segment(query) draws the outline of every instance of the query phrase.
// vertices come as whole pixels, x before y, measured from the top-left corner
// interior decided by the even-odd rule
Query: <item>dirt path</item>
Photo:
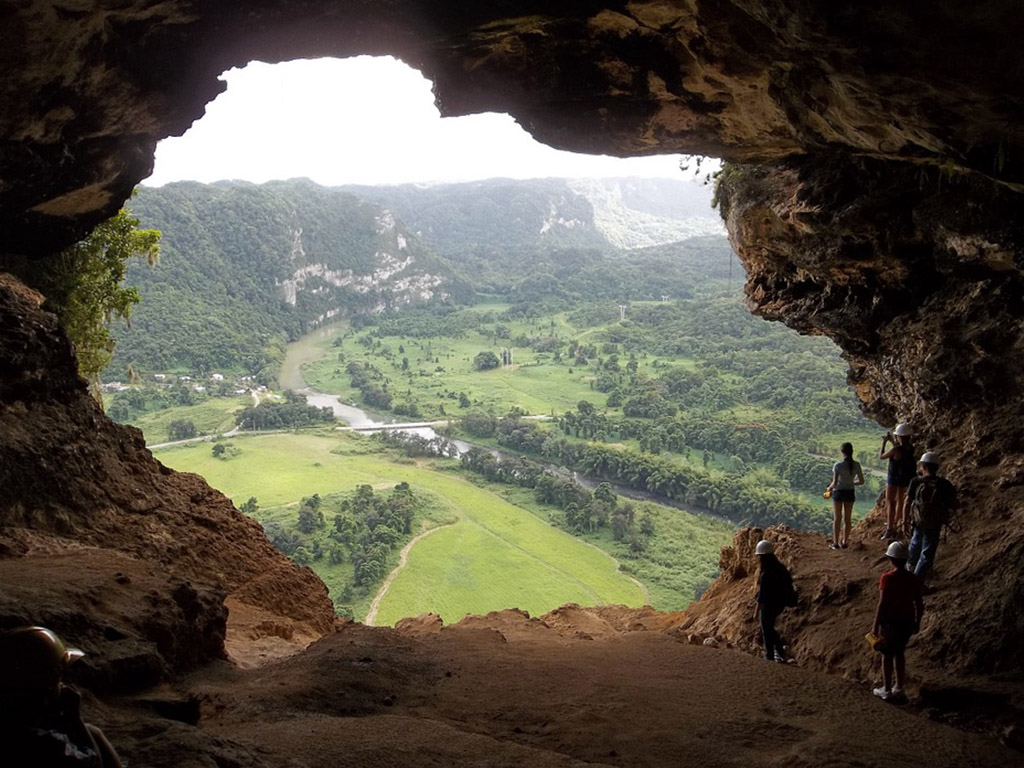
[[[428,535],[448,527],[454,523],[444,525],[429,529],[419,534],[407,543],[400,552],[399,563],[388,575],[385,581],[375,596],[373,600],[363,623],[367,626],[374,626],[380,604],[394,580],[406,564],[408,555],[413,546]]]

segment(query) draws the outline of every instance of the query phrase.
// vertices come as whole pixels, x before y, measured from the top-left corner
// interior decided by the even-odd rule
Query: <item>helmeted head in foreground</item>
[[[42,696],[56,693],[63,675],[68,666],[84,656],[81,650],[67,646],[57,634],[49,629],[37,626],[24,626],[0,633],[0,691],[6,695],[23,694]]]

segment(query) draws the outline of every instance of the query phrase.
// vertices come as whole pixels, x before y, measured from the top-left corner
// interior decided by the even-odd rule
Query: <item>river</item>
[[[398,423],[388,417],[371,413],[351,403],[343,403],[338,396],[317,391],[310,387],[301,370],[303,364],[314,362],[324,357],[324,342],[343,328],[344,324],[334,324],[319,329],[288,345],[278,380],[283,389],[291,389],[305,395],[309,404],[318,407],[330,407],[336,417],[356,429],[369,431],[389,429],[391,424]],[[398,429],[398,431],[414,434],[427,439],[433,439],[439,436],[430,426]],[[473,446],[462,441],[451,440],[462,454]]]
[[[390,429],[390,425],[398,422],[373,415],[355,405],[341,402],[338,396],[317,391],[308,385],[301,370],[301,365],[322,359],[324,352],[323,342],[337,333],[344,325],[336,324],[321,328],[288,345],[279,378],[282,388],[295,390],[305,395],[309,404],[319,407],[330,407],[337,417],[356,429],[369,431]],[[613,490],[617,495],[637,501],[646,501],[672,507],[689,513],[707,516],[727,522],[732,522],[710,510],[692,507],[660,495],[610,483]],[[603,481],[599,478],[583,475],[558,465],[542,464],[545,470],[554,474],[571,479],[588,490],[593,490]],[[395,431],[418,435],[428,440],[440,437],[431,426],[419,426],[412,428],[402,428]],[[460,455],[470,450],[474,445],[460,440],[449,440],[457,449]],[[492,448],[483,448],[500,460],[516,458],[515,456]]]

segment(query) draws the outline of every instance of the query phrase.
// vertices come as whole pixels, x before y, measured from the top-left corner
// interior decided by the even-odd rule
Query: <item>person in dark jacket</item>
[[[906,495],[904,517],[912,521],[912,532],[908,554],[908,568],[924,583],[933,565],[940,540],[943,525],[948,524],[952,515],[958,504],[956,489],[948,479],[938,476],[939,458],[937,454],[929,451],[922,455],[920,462],[920,474],[911,481]]]
[[[760,570],[754,617],[757,618],[759,613],[766,659],[784,663],[788,661],[784,644],[774,626],[778,617],[785,608],[796,604],[796,595],[790,573],[775,555],[773,545],[768,540],[760,540],[756,546],[755,553],[759,560]]]

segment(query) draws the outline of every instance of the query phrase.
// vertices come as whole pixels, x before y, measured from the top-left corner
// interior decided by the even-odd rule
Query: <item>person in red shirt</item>
[[[885,700],[900,700],[905,698],[903,687],[906,678],[905,659],[905,649],[910,637],[918,631],[923,611],[922,590],[918,578],[905,568],[909,554],[906,545],[899,541],[894,541],[887,547],[886,554],[893,568],[881,576],[879,585],[880,595],[874,619],[873,632],[881,638],[883,685],[873,689],[873,694]]]

